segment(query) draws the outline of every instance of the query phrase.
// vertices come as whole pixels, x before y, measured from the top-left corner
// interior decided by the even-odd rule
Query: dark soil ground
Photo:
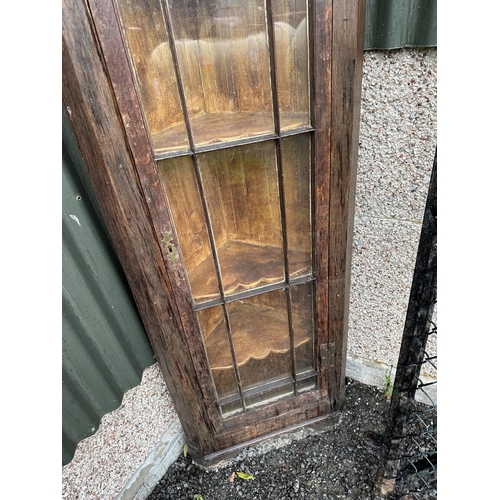
[[[310,500],[329,499],[376,500],[382,498],[373,491],[379,462],[378,450],[365,439],[365,432],[383,433],[389,402],[380,390],[348,379],[346,387],[346,406],[339,423],[324,432],[303,431],[277,439],[243,451],[232,461],[216,469],[208,471],[194,464],[190,458],[182,455],[174,462],[149,496],[147,500],[210,500],[243,499],[261,500],[306,499]],[[236,472],[242,472],[251,475],[254,479],[241,479]],[[433,496],[419,496],[410,498],[436,498]]]

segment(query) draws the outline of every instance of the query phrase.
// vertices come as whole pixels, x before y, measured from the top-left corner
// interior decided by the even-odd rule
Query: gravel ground
[[[62,498],[70,500],[113,500],[132,475],[143,462],[159,440],[164,432],[177,417],[164,380],[157,364],[145,370],[141,384],[125,394],[121,405],[118,409],[104,416],[96,433],[78,444],[73,461],[62,468]]]
[[[348,352],[356,356],[396,366],[399,350],[428,184],[436,145],[437,95],[437,49],[404,49],[392,51],[368,51],[364,55],[359,157],[354,234]],[[104,416],[97,432],[79,444],[72,462],[62,468],[63,499],[80,500],[112,500],[144,461],[176,416],[159,368],[155,365],[145,370],[141,385],[127,392],[119,409]],[[308,495],[320,491],[320,496],[303,496],[297,498],[318,498],[339,491],[337,498],[367,499],[372,497],[352,496],[362,482],[368,484],[373,465],[368,458],[371,453],[359,443],[359,428],[373,423],[362,419],[375,419],[379,425],[384,401],[376,401],[368,396],[377,389],[367,388],[359,401],[351,399],[339,428],[334,432],[308,438],[317,441],[290,445],[290,450],[299,457],[303,448],[310,451],[303,462],[293,461],[296,472],[311,470],[309,477],[299,476],[298,494],[308,488]],[[235,480],[230,486],[240,486],[241,492],[262,483],[261,496],[266,490],[264,472],[256,458],[255,464],[243,464],[258,478],[252,481]],[[338,479],[338,483],[316,483],[312,472],[329,466],[329,474]],[[358,421],[358,430],[351,428],[350,441],[337,442],[330,448],[328,442],[347,435],[346,424]],[[269,474],[290,471],[292,455],[290,451],[287,465],[270,467]],[[369,417],[359,410],[374,404],[376,413]],[[354,449],[354,455],[346,454],[345,447]],[[434,341],[429,347],[432,354],[437,349]],[[281,498],[279,490],[268,498]],[[357,487],[352,481],[355,475],[359,476]],[[204,500],[223,497],[213,497],[205,493]],[[290,493],[295,493],[293,478]],[[323,452],[318,443],[326,447]],[[319,450],[317,455],[309,450]],[[211,475],[201,475],[207,480]]]
[[[380,390],[348,379],[346,390],[346,408],[339,423],[323,433],[301,431],[291,437],[283,437],[242,452],[228,464],[208,471],[193,463],[191,459],[182,455],[174,462],[149,496],[147,500],[180,500],[273,499],[301,499],[316,500],[323,499],[377,500],[381,498],[373,491],[379,460],[377,449],[366,442],[363,435],[367,432],[382,432],[389,403]],[[238,471],[251,475],[255,479],[240,479]]]

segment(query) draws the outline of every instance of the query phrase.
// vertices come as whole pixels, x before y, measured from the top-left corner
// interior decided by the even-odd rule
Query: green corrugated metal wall
[[[365,50],[380,49],[390,49],[410,47],[430,47],[437,46],[437,0],[367,0],[366,22],[365,29]]]
[[[103,222],[67,119],[63,111],[63,163],[62,167],[63,217],[63,305],[62,400],[63,408],[62,450],[63,465],[72,460],[77,443],[97,430],[102,415],[119,407],[125,392],[140,383],[143,370],[154,363],[152,351],[121,268]],[[365,37],[365,50],[437,46],[437,0],[367,0],[367,11]]]
[[[66,118],[63,112],[62,189],[62,408],[62,461],[64,465],[72,459],[77,443],[92,434],[98,428],[101,417],[119,406],[125,392],[140,383],[143,370],[154,363],[153,353],[123,273],[103,223],[86,175],[80,155]]]

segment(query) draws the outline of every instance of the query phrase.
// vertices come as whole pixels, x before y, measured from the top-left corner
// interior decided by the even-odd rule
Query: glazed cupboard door
[[[88,12],[99,51],[136,174],[136,182],[157,244],[161,251],[169,290],[168,305],[186,348],[169,352],[168,335],[152,343],[156,351],[167,350],[174,367],[162,366],[193,452],[207,463],[228,449],[284,429],[325,418],[340,408],[343,396],[349,275],[349,248],[352,231],[353,170],[359,102],[350,101],[360,80],[359,63],[363,2],[339,2],[337,7],[323,1],[289,0],[91,0]],[[200,393],[177,395],[173,385],[183,380],[182,365],[188,365]],[[189,408],[203,424],[198,433],[187,421]],[[136,286],[136,294],[154,292],[154,285],[143,290]],[[132,282],[139,271],[130,269],[128,276]],[[335,99],[335,87],[345,91]],[[335,23],[339,24],[339,35],[335,36]],[[154,300],[152,308],[163,307]],[[357,28],[352,34],[346,25]],[[337,81],[331,77],[337,68]]]
[[[315,304],[315,277],[313,270],[312,195],[312,152],[313,130],[310,111],[309,14],[306,1],[275,0],[272,4],[259,0],[197,0],[186,2],[155,0],[116,0],[116,8],[163,189],[172,216],[174,231],[166,243],[174,241],[185,271],[222,418],[237,415],[262,404],[298,394],[317,387]]]

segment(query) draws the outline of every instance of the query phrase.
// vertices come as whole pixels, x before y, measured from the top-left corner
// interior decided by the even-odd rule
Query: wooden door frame
[[[300,395],[276,418],[277,407],[272,405],[258,411],[259,422],[252,422],[251,416],[238,420],[238,425],[222,424],[205,356],[199,344],[192,306],[179,291],[189,287],[182,266],[169,265],[167,251],[162,242],[165,235],[175,234],[164,199],[158,197],[158,177],[154,171],[154,158],[148,144],[146,131],[134,85],[117,88],[111,82],[131,78],[128,62],[123,59],[123,47],[111,0],[63,0],[63,39],[62,44],[63,104],[107,225],[167,386],[184,429],[190,449],[197,458],[218,456],[220,448],[238,448],[243,441],[255,440],[308,421],[317,422],[343,407],[355,186],[357,159],[364,31],[365,0],[350,0],[315,2],[313,10],[317,22],[328,26],[314,38],[315,50],[321,49],[322,56],[314,58],[314,67],[331,73],[332,77],[319,90],[328,94],[322,97],[331,105],[331,114],[322,112],[318,117],[316,129],[320,127],[329,135],[329,143],[315,154],[322,157],[330,181],[328,185],[317,186],[315,207],[316,235],[329,241],[328,255],[318,255],[318,282],[329,284],[318,296],[327,303],[328,316],[317,319],[329,333],[328,343],[322,347],[318,376],[327,378],[328,398],[319,400],[319,395]],[[106,64],[104,54],[115,59],[112,65]]]

